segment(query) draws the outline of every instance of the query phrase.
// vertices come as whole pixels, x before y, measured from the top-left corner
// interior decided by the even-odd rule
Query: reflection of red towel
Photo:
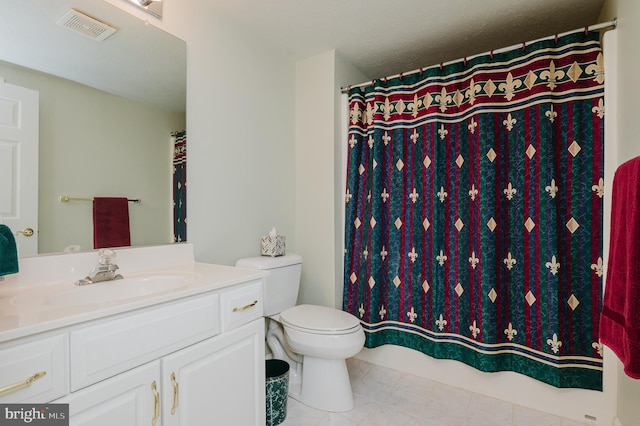
[[[128,202],[127,198],[95,197],[93,203],[94,248],[115,247],[130,246],[130,234],[129,219]]]
[[[600,320],[600,338],[602,343],[610,347],[623,363],[625,372],[629,377],[640,379],[640,156],[619,166],[616,171],[613,184],[610,246],[607,275],[603,308]]]

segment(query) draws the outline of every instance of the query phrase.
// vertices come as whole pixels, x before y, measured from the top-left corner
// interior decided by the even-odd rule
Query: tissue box
[[[277,235],[274,237],[267,235],[261,238],[261,254],[264,256],[269,256],[273,257],[285,255],[286,250],[285,243],[285,236]]]

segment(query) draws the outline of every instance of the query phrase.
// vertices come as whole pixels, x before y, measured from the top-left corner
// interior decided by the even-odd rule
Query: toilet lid
[[[314,305],[298,305],[281,312],[280,317],[281,322],[285,325],[315,333],[329,333],[340,334],[350,332],[360,327],[360,322],[356,317],[346,312],[337,309]]]

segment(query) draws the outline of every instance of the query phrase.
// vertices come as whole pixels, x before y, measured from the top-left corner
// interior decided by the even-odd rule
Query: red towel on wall
[[[128,202],[127,198],[111,197],[95,197],[93,203],[94,246],[94,248],[115,247],[130,246],[130,232]]]
[[[640,156],[619,166],[616,171],[613,183],[610,247],[603,307],[600,320],[600,342],[611,348],[623,363],[625,372],[629,377],[640,379]]]

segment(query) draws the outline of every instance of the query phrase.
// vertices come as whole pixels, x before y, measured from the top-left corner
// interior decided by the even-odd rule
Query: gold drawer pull
[[[237,307],[233,308],[232,312],[241,312],[251,308],[258,304],[258,300],[255,300],[251,303],[241,307]]]
[[[11,393],[29,386],[32,382],[45,376],[47,371],[41,371],[34,374],[25,380],[21,382],[16,383],[0,388],[0,396],[2,396]]]
[[[176,382],[175,372],[172,372],[170,377],[173,385],[174,394],[173,399],[173,403],[171,409],[171,414],[174,415],[179,404],[179,389],[177,381]]]
[[[160,416],[160,396],[157,390],[157,387],[155,379],[151,384],[151,388],[154,396],[154,415],[151,421],[151,425],[154,426]]]

